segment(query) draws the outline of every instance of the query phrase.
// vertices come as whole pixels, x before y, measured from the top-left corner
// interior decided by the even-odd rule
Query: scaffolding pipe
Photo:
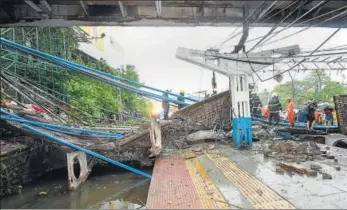
[[[1,116],[0,119],[18,122],[25,123],[32,125],[41,127],[45,128],[47,127],[48,128],[63,129],[72,131],[85,132],[93,133],[95,134],[108,136],[113,137],[117,137],[121,139],[125,138],[124,137],[124,135],[117,133],[110,133],[92,130],[91,129],[77,128],[66,126],[52,124],[46,123],[38,122],[27,120],[17,116],[17,115],[4,111],[6,110],[1,109],[1,113],[13,117],[5,117]]]
[[[134,81],[128,80],[111,74],[94,69],[78,64],[74,63],[58,57],[27,47],[8,40],[3,38],[1,38],[1,43],[7,46],[9,46],[21,51],[23,51],[43,58],[51,61],[55,63],[62,64],[66,64],[64,65],[75,67],[72,69],[81,68],[90,71],[94,73],[102,75],[107,77],[113,79],[137,86],[138,86],[152,90],[163,93],[167,93],[168,95],[172,95],[177,97],[181,96],[180,95],[172,93],[172,92],[165,91],[141,84]],[[193,101],[193,102],[197,102],[200,100],[198,100],[183,96],[186,100]]]

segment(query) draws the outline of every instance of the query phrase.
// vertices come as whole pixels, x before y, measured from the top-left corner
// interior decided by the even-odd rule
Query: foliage
[[[347,93],[347,90],[345,86],[335,81],[332,81],[330,77],[323,71],[318,72],[312,72],[308,75],[302,80],[297,80],[289,81],[283,84],[280,84],[275,87],[272,92],[276,92],[278,94],[281,104],[286,104],[286,98],[289,96],[294,98],[295,103],[296,107],[300,107],[302,105],[308,100],[312,98],[318,99],[319,101],[331,103],[333,102],[333,96]],[[267,104],[267,98],[272,94],[265,91],[259,94],[261,99],[263,103]]]
[[[22,76],[38,82],[39,84],[52,89],[65,95],[70,95],[71,98],[64,99],[75,107],[95,117],[102,118],[113,118],[115,113],[123,111],[130,112],[139,112],[146,116],[149,116],[150,103],[149,100],[128,91],[121,91],[114,87],[104,83],[80,74],[76,72],[67,71],[61,67],[57,67],[54,71],[47,71],[36,68],[35,63],[30,63],[30,66],[26,67],[24,72],[17,68],[9,69]],[[109,66],[104,60],[88,59],[83,59],[81,52],[77,50],[79,38],[72,28],[52,27],[27,27],[23,28],[14,28],[12,33],[7,33],[5,37],[18,43],[39,49],[41,51],[93,68],[134,81],[139,82],[139,76],[134,66],[128,65],[124,72]],[[32,62],[30,55],[27,59],[22,61],[26,63]]]

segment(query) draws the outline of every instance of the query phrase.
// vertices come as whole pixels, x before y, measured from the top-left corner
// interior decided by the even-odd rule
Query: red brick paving
[[[184,159],[180,156],[176,155],[166,156],[160,158],[156,160],[151,182],[148,195],[146,206],[150,209],[202,209],[203,207],[200,201],[194,185],[192,181],[185,163]]]

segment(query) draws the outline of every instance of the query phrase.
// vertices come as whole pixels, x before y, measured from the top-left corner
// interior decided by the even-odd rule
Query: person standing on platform
[[[288,116],[288,120],[291,127],[294,127],[295,119],[294,104],[291,98],[292,97],[288,97],[287,99],[288,105],[288,111],[287,109]]]
[[[180,96],[177,97],[177,100],[181,102],[185,102],[184,97],[184,90],[180,90]],[[186,106],[182,104],[178,104],[178,109],[181,109],[185,107]]]
[[[162,107],[164,116],[164,120],[168,120],[169,108],[169,102],[164,100],[162,102]],[[163,94],[163,98],[164,97],[168,98],[169,97],[167,92]]]
[[[282,107],[278,98],[277,94],[275,93],[274,92],[271,98],[270,98],[268,106],[269,108],[270,116],[269,120],[269,124],[272,125],[272,121],[274,120],[275,121],[275,125],[278,125],[280,119],[279,112],[282,111]]]

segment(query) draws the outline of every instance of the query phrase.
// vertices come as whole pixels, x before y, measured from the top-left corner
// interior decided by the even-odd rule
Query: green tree
[[[272,92],[276,92],[278,94],[280,101],[282,105],[287,103],[285,99],[289,96],[293,97],[295,102],[296,107],[300,107],[302,105],[308,100],[312,98],[315,98],[321,101],[332,103],[333,101],[333,96],[347,93],[347,89],[341,84],[335,81],[332,81],[330,77],[323,71],[319,71],[317,72],[311,72],[302,80],[296,80],[287,82],[283,84],[280,84],[275,87]]]

